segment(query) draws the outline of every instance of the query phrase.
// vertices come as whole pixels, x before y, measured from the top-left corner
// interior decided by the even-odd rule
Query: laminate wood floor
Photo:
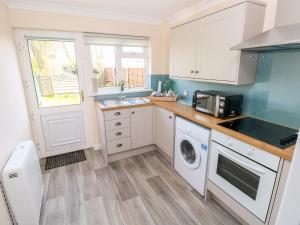
[[[213,201],[206,201],[200,196],[173,170],[171,166],[157,150],[112,163],[108,165],[104,156],[101,151],[85,150],[87,159],[86,161],[54,169],[48,171],[44,171],[44,182],[45,186],[40,225],[45,225],[197,225],[232,225],[239,224],[236,220],[220,207]]]

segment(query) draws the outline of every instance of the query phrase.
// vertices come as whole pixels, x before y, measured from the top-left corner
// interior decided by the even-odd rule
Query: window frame
[[[132,47],[134,46],[122,45],[110,45],[109,46],[113,46],[116,48],[115,57],[115,65],[116,75],[115,80],[116,78],[117,83],[121,81],[120,75],[121,75],[122,62],[122,58],[143,59],[145,64],[145,83],[144,87],[126,87],[124,91],[124,93],[136,92],[150,90],[149,82],[148,80],[150,73],[150,47],[140,47],[144,49],[142,53],[135,53],[123,52],[123,47]],[[114,87],[99,87],[96,94],[98,94],[102,95],[120,93],[120,89],[119,85]],[[90,46],[108,46],[108,45],[102,44],[104,45],[98,44],[90,44],[88,46],[91,64],[90,62],[91,67],[90,70],[92,72],[93,64],[90,51]]]

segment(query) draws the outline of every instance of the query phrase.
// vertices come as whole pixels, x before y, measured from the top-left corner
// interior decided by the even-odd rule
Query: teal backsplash
[[[234,93],[240,93],[244,95],[243,112],[244,114],[272,122],[296,128],[300,128],[300,50],[283,50],[279,51],[262,52],[259,56],[256,79],[255,84],[250,85],[238,86],[219,84],[201,82],[184,80],[177,80],[173,79],[173,89],[180,95],[179,102],[189,105],[192,105],[192,95],[195,90],[215,90],[226,91]],[[189,97],[182,97],[183,90],[189,90]]]
[[[163,82],[169,79],[169,75],[162,75],[157,74],[155,75],[151,75],[151,88],[155,91],[157,91],[158,85],[158,81],[162,81]],[[163,90],[163,87],[162,88]]]
[[[178,102],[183,103],[188,105],[192,105],[192,95],[195,90],[217,90],[235,93],[240,93],[244,95],[243,114],[255,117],[261,119],[295,128],[300,128],[300,50],[282,50],[280,51],[273,51],[261,53],[259,56],[256,79],[255,84],[249,85],[237,86],[202,82],[183,80],[171,79],[173,82],[173,89],[179,94],[179,98]],[[153,90],[157,90],[157,85],[159,80],[164,81],[170,78],[168,75],[158,75],[157,74],[149,76],[150,80],[149,81]],[[127,94],[128,97],[143,96],[147,96],[152,92],[146,92],[142,93]],[[96,97],[96,100],[104,100],[118,97],[118,95],[114,95],[112,96],[106,96]],[[189,94],[187,97],[182,96],[184,90],[188,90]]]

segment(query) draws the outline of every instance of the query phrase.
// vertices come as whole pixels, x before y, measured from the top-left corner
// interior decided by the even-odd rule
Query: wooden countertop
[[[192,107],[177,103],[173,102],[152,101],[144,104],[126,106],[110,107],[105,106],[99,102],[97,102],[98,107],[103,111],[135,107],[141,107],[145,106],[156,105],[163,108],[173,112],[177,115],[185,118],[199,124],[218,131],[254,146],[261,149],[271,153],[287,160],[291,160],[295,149],[295,145],[292,146],[283,150],[279,148],[256,139],[237,132],[221,126],[218,123],[230,120],[234,119],[233,118],[228,119],[224,119],[216,118],[212,116],[202,113],[195,111]]]

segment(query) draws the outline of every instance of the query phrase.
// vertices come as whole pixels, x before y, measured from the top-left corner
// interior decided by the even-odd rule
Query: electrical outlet
[[[184,90],[183,92],[183,96],[188,96],[188,90]]]

